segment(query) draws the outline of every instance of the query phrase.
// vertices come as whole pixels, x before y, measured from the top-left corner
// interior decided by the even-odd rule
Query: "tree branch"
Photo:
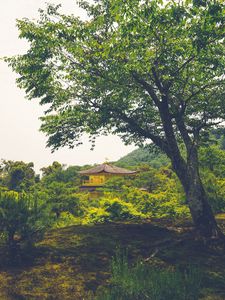
[[[165,90],[162,85],[157,74],[155,67],[152,67],[152,72],[156,85],[158,88],[161,94],[164,94]]]
[[[209,84],[207,84],[203,86],[200,88],[199,89],[199,90],[194,93],[191,94],[185,101],[186,103],[190,101],[190,99],[191,99],[197,95],[201,92],[208,88],[215,86],[224,85],[225,85],[225,84],[224,80],[220,80],[222,81],[213,82]]]
[[[174,76],[178,74],[179,74],[180,71],[186,67],[186,65],[188,65],[195,57],[195,55],[192,56],[183,63],[172,75]]]
[[[137,132],[143,136],[143,137],[151,139],[153,143],[154,143],[164,152],[168,155],[170,154],[169,148],[167,142],[161,138],[162,137],[156,135],[149,131],[147,131],[141,127],[139,125],[133,118],[129,118],[129,117],[122,113],[118,110],[119,111],[116,111],[120,116],[122,120],[129,124],[130,128],[134,130],[134,132]]]
[[[157,107],[161,106],[160,105],[160,101],[155,92],[153,87],[146,81],[142,78],[141,79],[137,73],[133,71],[132,74],[132,75],[136,82],[142,86],[148,93]]]
[[[174,118],[176,119],[175,120],[178,128],[185,144],[185,145],[188,152],[191,148],[193,143],[188,133],[188,131],[183,120],[182,116],[178,116]]]

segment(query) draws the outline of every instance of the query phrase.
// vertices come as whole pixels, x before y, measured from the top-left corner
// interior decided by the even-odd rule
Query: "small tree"
[[[44,167],[41,169],[43,177],[42,178],[41,183],[47,187],[47,186],[53,182],[57,182],[66,183],[70,185],[71,187],[78,186],[79,186],[80,182],[80,177],[78,173],[80,169],[80,167],[76,166],[70,166],[66,168],[65,165],[63,165],[57,162],[53,162],[53,164],[47,167]]]
[[[56,216],[56,218],[59,218],[61,213],[64,212],[69,212],[75,215],[79,215],[80,208],[79,207],[80,202],[79,197],[77,193],[77,188],[72,187],[72,189],[68,184],[61,182],[54,181],[50,183],[45,187],[45,192],[47,193],[48,197],[48,202],[51,208],[52,212],[54,212]]]
[[[11,66],[20,76],[18,80],[19,86],[25,89],[29,98],[41,98],[41,104],[49,104],[48,115],[42,118],[42,130],[49,135],[48,145],[55,149],[67,145],[71,147],[80,144],[80,138],[85,131],[94,137],[110,132],[121,136],[125,143],[133,143],[140,144],[151,141],[165,153],[171,161],[173,168],[181,182],[185,192],[194,223],[200,234],[206,237],[218,237],[221,233],[218,228],[207,198],[199,173],[198,148],[208,129],[219,125],[224,126],[225,114],[224,96],[225,92],[224,86],[225,48],[224,44],[225,30],[225,3],[220,0],[192,0],[170,1],[154,0],[150,1],[136,0],[125,1],[117,0],[100,0],[90,4],[81,0],[80,4],[87,12],[89,18],[85,21],[75,17],[60,14],[57,7],[49,6],[46,13],[42,11],[38,22],[30,21],[26,19],[18,22],[20,37],[29,40],[30,47],[26,54],[9,60]],[[185,147],[185,156],[180,152],[180,143]]]
[[[40,238],[41,238],[46,229],[50,226],[51,222],[51,215],[49,214],[49,210],[45,203],[45,200],[42,200],[42,195],[38,194],[34,195],[24,193],[20,194],[16,192],[10,191],[5,192],[0,192],[0,232],[2,237],[8,246],[11,253],[17,248],[17,245],[24,246],[29,246],[31,245]]]
[[[52,213],[53,211],[58,219],[62,212],[69,212],[75,215],[79,215],[79,196],[77,195],[78,187],[80,183],[80,179],[78,173],[79,167],[74,166],[66,167],[57,162],[53,162],[53,164],[47,167],[42,168],[43,176],[37,188],[41,190],[46,193],[48,199],[47,201],[51,207]]]

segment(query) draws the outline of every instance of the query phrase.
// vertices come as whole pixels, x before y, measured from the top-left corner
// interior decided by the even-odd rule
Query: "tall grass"
[[[157,269],[139,261],[135,265],[130,267],[126,255],[118,255],[118,253],[112,262],[112,276],[110,288],[105,289],[98,293],[96,300],[171,300],[198,300],[201,286],[201,273],[198,268],[192,266],[188,266],[185,271],[174,270],[170,269]]]

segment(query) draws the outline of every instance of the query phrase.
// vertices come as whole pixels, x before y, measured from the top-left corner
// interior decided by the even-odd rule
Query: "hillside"
[[[36,250],[29,253],[27,258],[17,262],[17,265],[7,266],[2,252],[0,263],[0,300],[7,300],[93,300],[93,297],[88,297],[100,286],[107,285],[110,275],[110,262],[118,246],[128,250],[130,262],[139,259],[143,259],[150,264],[170,268],[174,266],[184,266],[189,262],[200,267],[204,275],[202,285],[202,299],[206,300],[225,299],[224,281],[225,275],[225,264],[224,257],[219,249],[215,250],[206,247],[193,239],[192,233],[189,232],[189,224],[174,224],[156,220],[155,222],[130,224],[113,223],[90,226],[75,226],[52,230],[46,234],[45,239],[37,245]]]
[[[166,156],[162,153],[152,150],[145,148],[139,148],[129,153],[125,156],[119,159],[116,163],[116,165],[123,167],[130,166],[135,166],[143,164],[147,164],[157,168],[167,164],[170,162],[169,161]]]

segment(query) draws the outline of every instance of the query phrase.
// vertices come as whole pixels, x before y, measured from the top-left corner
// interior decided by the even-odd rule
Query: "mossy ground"
[[[88,299],[88,295],[95,292],[98,287],[108,284],[110,276],[110,261],[118,247],[127,249],[131,262],[139,258],[145,259],[148,263],[167,266],[175,265],[181,268],[188,264],[195,264],[202,268],[204,275],[203,280],[202,299],[213,300],[225,300],[225,254],[220,247],[208,247],[193,238],[188,224],[156,221],[151,223],[111,223],[102,225],[84,226],[74,226],[50,231],[46,234],[45,239],[36,245],[36,249],[28,253],[14,265],[7,265],[2,253],[0,276],[0,300],[74,300]],[[219,221],[223,227],[225,223],[222,217]]]

